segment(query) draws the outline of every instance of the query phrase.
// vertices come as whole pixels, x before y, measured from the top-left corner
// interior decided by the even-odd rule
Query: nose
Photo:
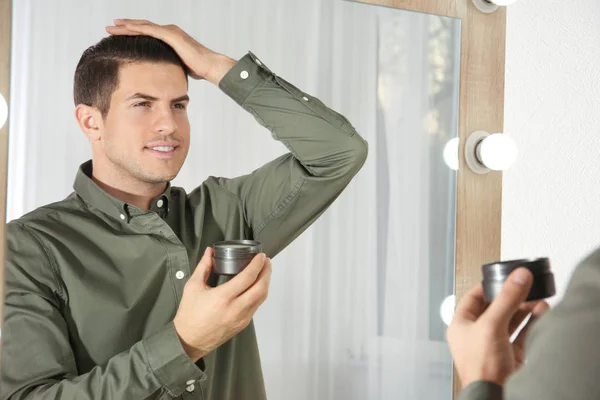
[[[176,131],[177,127],[176,119],[170,107],[165,110],[162,110],[157,113],[155,122],[154,126],[156,132],[163,134],[170,134]]]

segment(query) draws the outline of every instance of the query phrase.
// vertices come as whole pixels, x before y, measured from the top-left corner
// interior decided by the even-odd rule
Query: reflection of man
[[[511,344],[509,334],[513,332],[532,310],[534,321],[549,308],[545,302],[523,303],[528,294],[532,281],[531,275],[525,268],[512,273],[500,294],[488,307],[484,305],[481,286],[476,287],[464,297],[457,307],[454,319],[448,330],[448,339],[458,374],[465,388],[459,398],[463,400],[530,400],[534,399],[553,400],[587,400],[600,398],[600,380],[597,375],[600,370],[600,347],[597,342],[600,335],[600,250],[589,257],[576,269],[562,301],[536,323],[527,338],[527,357],[525,362],[524,343],[525,333],[532,322],[528,322],[515,341]]]
[[[75,74],[76,118],[92,145],[93,161],[82,165],[75,182],[75,192],[63,201],[42,207],[8,225],[5,314],[0,399],[128,399],[167,398],[262,399],[265,393],[252,316],[267,295],[271,267],[269,260],[307,228],[336,198],[362,166],[368,153],[366,143],[344,117],[270,72],[252,53],[237,62],[207,49],[175,26],[159,26],[146,21],[120,20],[106,30],[113,35],[84,52]],[[210,178],[190,194],[169,185],[182,166],[189,147],[190,131],[186,110],[188,102],[186,73],[213,82],[251,114],[291,151],[248,175],[232,179]],[[227,282],[211,274],[211,250],[203,250],[218,240],[252,238],[261,241],[266,255],[258,255],[247,269]]]

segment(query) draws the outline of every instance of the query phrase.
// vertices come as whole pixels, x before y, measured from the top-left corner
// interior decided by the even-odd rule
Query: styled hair
[[[171,46],[160,40],[149,36],[134,36],[112,35],[104,38],[96,44],[86,49],[83,53],[76,68],[74,80],[74,99],[75,105],[83,104],[98,108],[105,119],[109,111],[111,98],[119,83],[119,68],[126,63],[148,62],[166,63],[181,66],[187,76],[189,72],[187,67]]]

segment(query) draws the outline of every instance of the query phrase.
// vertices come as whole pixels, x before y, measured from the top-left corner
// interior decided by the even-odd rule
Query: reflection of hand
[[[113,26],[106,26],[107,32],[114,35],[127,35],[129,36],[140,35],[150,36],[161,40],[171,46],[190,70],[190,75],[195,79],[205,79],[213,83],[217,84],[235,63],[235,61],[227,57],[213,51],[207,48],[194,39],[176,25],[159,25],[146,20],[124,19],[116,19]]]
[[[508,376],[517,370],[524,361],[524,345],[526,333],[534,321],[550,307],[545,301],[523,303],[527,297],[533,281],[531,273],[526,268],[519,268],[511,274],[505,283],[500,294],[489,305],[485,303],[481,284],[470,290],[461,300],[457,306],[453,320],[447,331],[447,338],[461,384],[464,388],[474,381],[483,380],[503,385]],[[532,316],[513,343],[510,342],[510,337],[531,312]]]
[[[185,285],[181,302],[174,320],[175,328],[186,352],[195,362],[234,336],[248,325],[257,309],[266,300],[271,276],[271,261],[262,254],[257,255],[248,266],[230,280],[214,288],[208,286],[206,282],[212,268],[213,249],[208,248],[193,274]]]

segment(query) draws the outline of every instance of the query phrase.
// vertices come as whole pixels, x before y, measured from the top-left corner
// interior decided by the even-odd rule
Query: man
[[[368,146],[345,118],[271,72],[251,52],[237,62],[204,47],[176,26],[162,26],[140,20],[118,20],[106,30],[112,35],[84,52],[75,73],[75,117],[92,144],[93,160],[82,165],[75,182],[75,192],[65,200],[40,208],[8,225],[5,314],[0,399],[258,399],[266,398],[252,316],[266,297],[271,268],[269,258],[275,256],[321,215],[343,190],[365,162]],[[190,135],[186,108],[188,103],[186,74],[214,83],[273,133],[291,151],[248,175],[232,179],[210,178],[189,194],[168,184],[177,174],[188,152]],[[230,280],[211,274],[211,245],[217,241],[244,238],[259,240],[265,250],[245,270]]]
[[[527,296],[533,280],[531,273],[525,269],[516,270],[506,282],[501,293],[487,308],[484,304],[481,285],[471,290],[458,304],[453,321],[448,330],[448,339],[458,375],[464,388],[459,398],[463,400],[560,400],[586,400],[600,398],[600,380],[597,375],[600,370],[600,347],[597,342],[600,335],[600,249],[581,263],[575,271],[562,300],[556,307],[546,313],[548,306],[545,302],[522,303]],[[545,314],[533,327],[527,337],[525,363],[524,342],[528,327],[532,324],[531,319],[512,344],[509,340],[510,336],[531,310],[533,321]]]

